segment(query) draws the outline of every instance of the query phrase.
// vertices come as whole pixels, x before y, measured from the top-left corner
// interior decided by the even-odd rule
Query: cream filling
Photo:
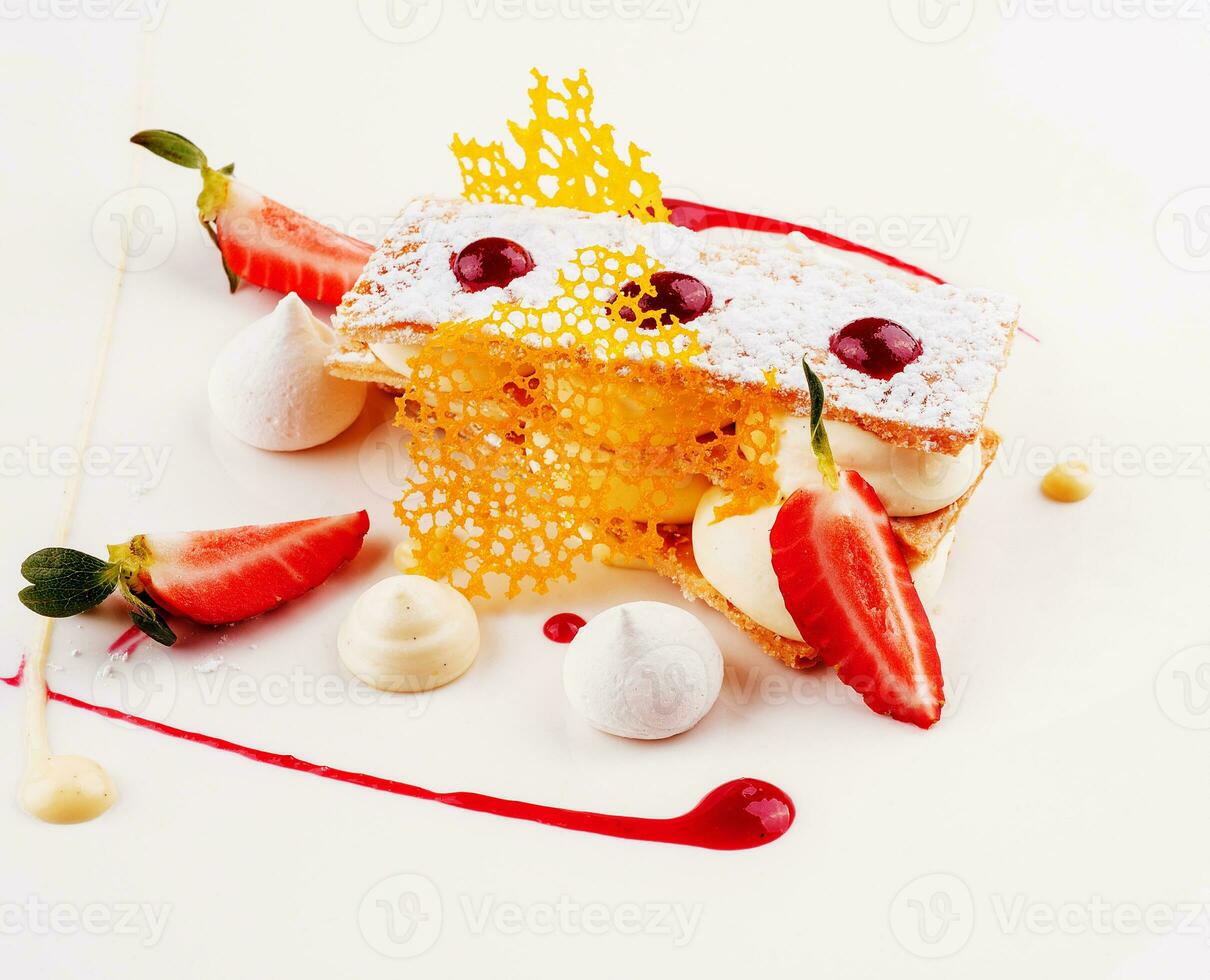
[[[783,499],[798,488],[822,484],[810,444],[809,419],[785,418],[780,430],[777,474],[781,495],[777,502],[749,514],[715,520],[715,509],[730,498],[724,491],[711,487],[700,500],[693,522],[693,551],[698,567],[708,582],[738,609],[769,630],[796,641],[803,639],[785,606],[772,565],[769,535]],[[831,422],[826,428],[838,466],[856,470],[870,483],[891,516],[914,516],[939,510],[960,498],[977,479],[981,462],[979,447],[973,444],[955,458],[894,447],[847,423]],[[945,570],[953,535],[950,531],[932,556],[911,571],[922,599],[929,601],[938,589]]]
[[[410,360],[420,350],[418,345],[398,343],[369,343],[369,349],[379,360],[391,370],[405,378],[410,378],[411,374]]]
[[[906,517],[932,513],[956,501],[973,485],[980,471],[982,461],[979,443],[972,443],[955,457],[893,446],[852,424],[830,420],[825,426],[837,466],[858,471],[873,488],[889,514],[894,517]],[[784,498],[800,487],[817,486],[821,481],[811,444],[809,418],[791,417],[781,421],[778,437],[777,479]]]

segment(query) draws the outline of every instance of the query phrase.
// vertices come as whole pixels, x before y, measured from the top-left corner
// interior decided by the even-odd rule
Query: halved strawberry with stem
[[[117,588],[131,606],[132,621],[144,632],[164,645],[172,645],[177,638],[162,616],[164,612],[211,625],[233,623],[264,613],[322,584],[338,567],[358,554],[370,524],[365,510],[354,513],[285,523],[160,535],[137,535],[128,542],[110,546],[108,562],[70,548],[47,548],[33,554],[22,564],[22,575],[32,584],[19,593],[21,602],[38,614],[58,618],[75,615],[99,604]]]
[[[145,130],[134,135],[130,141],[177,165],[201,171],[204,185],[197,202],[200,220],[220,251],[232,293],[241,279],[283,293],[296,292],[300,297],[335,305],[355,283],[373,250],[371,245],[334,230],[263,195],[233,178],[234,163],[218,169],[211,168],[204,153],[184,136],[167,130]]]
[[[822,423],[824,388],[803,358],[812,400],[812,441],[825,485],[796,491],[783,503],[770,533],[772,562],[787,609],[803,636],[844,682],[859,692],[872,710],[927,729],[938,720],[944,700],[940,662],[934,635],[885,509],[870,485],[856,471],[837,471]]]

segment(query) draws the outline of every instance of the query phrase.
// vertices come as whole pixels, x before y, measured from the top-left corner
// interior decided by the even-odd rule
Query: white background
[[[98,354],[106,357],[90,444],[113,454],[84,480],[69,542],[94,552],[133,533],[286,519],[369,506],[374,528],[358,561],[296,607],[235,630],[189,636],[170,655],[147,646],[103,679],[104,648],[123,626],[116,606],[56,629],[51,686],[250,744],[425,784],[622,813],[674,815],[722,780],[746,774],[775,781],[796,799],[799,820],[783,840],[754,852],[722,853],[597,838],[458,811],[277,770],[52,705],[55,748],[94,755],[114,774],[121,800],[102,820],[73,828],[39,825],[11,802],[21,766],[20,692],[0,686],[0,969],[6,977],[252,977],[740,975],[777,968],[812,977],[1204,977],[1210,960],[1208,927],[1176,928],[1209,879],[1210,625],[1207,621],[1210,245],[1210,130],[1204,125],[1210,18],[1202,2],[857,2],[819,3],[431,0],[408,22],[407,5],[290,3],[4,0],[0,4],[0,151],[5,299],[0,443],[4,452],[0,667],[10,674],[40,626],[15,600],[19,559],[53,540],[67,474],[41,454],[74,444]],[[667,193],[815,223],[900,254],[954,281],[1018,294],[1038,344],[1021,337],[992,409],[1006,450],[965,516],[936,619],[951,696],[941,723],[927,734],[871,715],[824,674],[794,675],[752,649],[720,618],[695,606],[722,644],[730,670],[721,703],[697,730],[663,744],[631,744],[586,729],[560,694],[561,649],[541,639],[540,622],[562,608],[589,614],[625,598],[680,598],[650,574],[601,570],[548,598],[480,605],[485,648],[470,674],[428,699],[359,703],[334,654],[335,628],[353,596],[390,567],[392,443],[382,399],[336,444],[299,456],[265,456],[212,429],[204,397],[206,368],[225,340],[275,302],[250,286],[228,297],[217,259],[192,217],[197,180],[125,142],[146,125],[177,129],[277,199],[369,238],[414,193],[458,190],[450,133],[494,137],[525,112],[529,67],[557,75],[588,67],[602,118],[649,150]],[[1100,486],[1085,504],[1061,508],[1036,490],[1051,453],[1075,446],[1098,454]],[[168,459],[162,480],[118,463],[126,446]],[[134,220],[130,268],[119,285],[114,267],[121,220]],[[385,906],[423,917],[409,940],[388,934]],[[232,666],[208,675],[193,669],[216,651]]]

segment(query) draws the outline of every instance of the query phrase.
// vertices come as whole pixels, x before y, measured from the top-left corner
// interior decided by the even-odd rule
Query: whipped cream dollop
[[[707,581],[735,606],[760,625],[792,640],[803,639],[785,606],[773,567],[769,535],[783,500],[799,488],[823,485],[811,444],[809,419],[795,418],[784,419],[779,432],[777,476],[780,493],[778,501],[748,514],[715,520],[715,509],[730,498],[724,491],[713,487],[701,497],[693,522],[693,552],[700,571]],[[953,457],[893,446],[852,425],[835,421],[825,424],[837,466],[858,471],[872,487],[891,516],[913,516],[937,511],[959,499],[977,479],[981,465],[981,449],[975,443]],[[911,571],[922,599],[929,601],[943,578],[953,533],[945,538],[930,559]]]
[[[582,627],[570,644],[564,663],[563,682],[568,699],[592,726],[611,734],[636,739],[661,739],[683,732],[697,724],[716,702],[723,680],[723,660],[719,647],[706,627],[692,614],[675,606],[651,600],[621,604],[599,614]]]
[[[223,427],[240,440],[257,448],[274,451],[297,451],[326,443],[350,426],[360,414],[367,395],[364,383],[335,378],[329,374],[324,364],[335,340],[331,329],[317,318],[295,293],[284,296],[272,312],[241,331],[222,349],[211,370],[208,388],[211,409]]]
[[[338,652],[343,663],[356,677],[378,689],[395,692],[419,692],[437,688],[461,676],[472,664],[479,650],[480,636],[476,613],[468,600],[449,585],[415,574],[392,576],[373,585],[357,599],[338,633]]]

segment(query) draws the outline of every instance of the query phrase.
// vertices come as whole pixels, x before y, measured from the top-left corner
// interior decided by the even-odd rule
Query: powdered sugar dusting
[[[978,432],[1019,313],[1015,301],[993,293],[858,271],[830,258],[824,250],[793,243],[728,244],[680,227],[552,207],[532,208],[422,197],[403,210],[334,320],[341,333],[363,340],[415,343],[438,324],[486,317],[499,302],[542,307],[557,293],[556,274],[582,249],[594,246],[629,252],[640,244],[662,267],[694,275],[712,288],[714,307],[693,322],[702,350],[690,362],[730,381],[760,384],[773,372],[781,388],[805,396],[807,386],[799,365],[805,353],[824,380],[832,408],[895,425],[951,431],[972,440]],[[873,379],[842,364],[828,349],[829,336],[850,321],[870,316],[894,319],[922,341],[923,354],[889,381]],[[462,291],[450,270],[450,257],[470,241],[492,235],[519,241],[534,257],[535,269],[508,286],[469,293]]]

